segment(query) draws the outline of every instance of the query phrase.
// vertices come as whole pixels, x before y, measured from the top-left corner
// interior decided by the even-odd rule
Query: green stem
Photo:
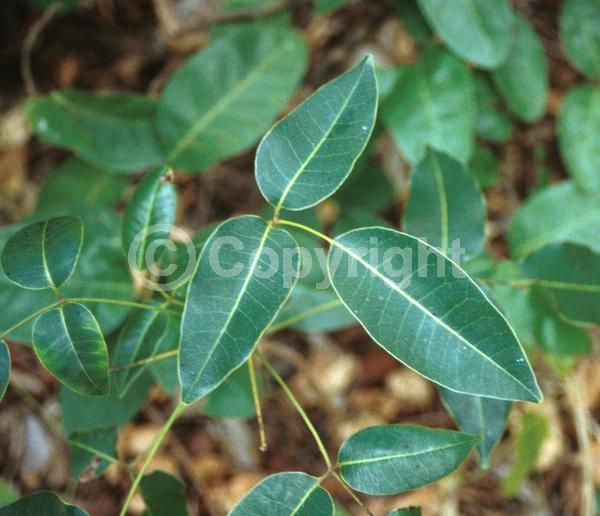
[[[11,333],[31,320],[44,313],[62,304],[63,303],[59,301],[46,306],[36,311],[2,332],[0,338],[3,338]]]
[[[136,476],[129,491],[123,506],[120,512],[120,516],[125,516],[131,502],[147,468],[156,454],[169,430],[174,423],[186,407],[184,403],[180,402],[176,407],[171,415],[161,429],[159,433],[156,437],[148,454],[140,470]]]
[[[292,221],[282,219],[276,220],[275,224],[279,224],[294,227],[300,229],[304,231],[312,234],[324,240],[332,245],[336,245],[334,240],[328,236],[308,226]]]
[[[292,404],[303,420],[313,437],[326,464],[328,469],[332,469],[332,463],[324,445],[316,429],[303,408],[285,382],[272,365],[259,351],[255,351],[256,355],[263,364],[267,370],[280,386]]]
[[[253,359],[252,355],[248,361],[248,368],[251,385],[252,394],[255,407],[259,431],[259,440],[260,442],[259,447],[260,451],[266,451],[267,449],[266,435],[262,410],[260,397],[258,387]]]
[[[173,356],[177,355],[178,351],[177,349],[173,350],[162,353],[143,359],[122,365],[110,368],[110,372],[114,372],[126,369],[128,369],[140,366],[145,365],[164,360]]]
[[[153,305],[129,301],[104,298],[87,298],[83,297],[81,298],[67,298],[62,302],[83,303],[89,303],[110,304],[135,308],[158,311],[165,311],[174,314],[178,314],[173,310],[164,309],[164,305]]]

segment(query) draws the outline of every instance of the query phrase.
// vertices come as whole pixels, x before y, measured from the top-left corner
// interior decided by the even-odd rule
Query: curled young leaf
[[[79,218],[68,216],[62,216],[34,223],[23,228],[10,237],[4,247],[1,257],[1,263],[7,278],[18,285],[28,289],[41,289],[52,288],[56,289],[68,280],[74,270],[81,250],[83,239],[83,224]]]
[[[33,332],[33,345],[36,355],[42,364],[62,383],[78,393],[89,396],[106,396],[110,390],[110,381],[108,367],[108,350],[98,323],[92,314],[85,306],[75,303],[69,303],[44,313],[36,321]]]
[[[368,142],[374,125],[378,100],[377,86],[372,57],[368,56],[352,69],[323,86],[277,124],[266,134],[258,148],[255,167],[257,183],[263,195],[271,204],[279,209],[301,210],[313,206],[329,196],[341,186]]]
[[[183,402],[189,404],[206,395],[219,385],[236,369],[248,359],[262,334],[266,331],[290,293],[298,275],[299,260],[297,244],[285,230],[273,228],[272,224],[256,216],[243,216],[229,220],[218,226],[204,246],[194,275],[189,287],[182,321],[179,360],[179,369]]]
[[[255,486],[232,510],[229,516],[263,516],[267,514],[271,516],[282,516],[305,515],[333,516],[334,512],[333,502],[328,492],[319,485],[319,479],[301,472],[286,472],[272,475],[268,477]]]
[[[480,437],[453,431],[433,429],[408,425],[385,425],[366,428],[352,435],[340,448],[338,460],[342,477],[354,489],[372,495],[392,495],[425,485],[446,476],[460,465],[471,451],[480,441]]]

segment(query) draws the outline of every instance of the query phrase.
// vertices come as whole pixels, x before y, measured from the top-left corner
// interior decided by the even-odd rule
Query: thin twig
[[[260,398],[254,364],[252,355],[248,361],[248,368],[251,385],[251,387],[256,413],[259,430],[259,450],[265,452],[268,448],[266,438],[266,434]]]

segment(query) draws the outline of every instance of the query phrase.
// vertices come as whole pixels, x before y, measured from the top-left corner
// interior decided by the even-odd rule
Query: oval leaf
[[[207,396],[206,402],[202,408],[202,413],[213,418],[226,419],[224,418],[243,419],[252,417],[256,414],[256,409],[247,365],[244,364],[233,372],[229,377]]]
[[[117,442],[117,427],[107,427],[81,432],[74,432],[69,435],[67,441],[71,451],[71,477],[77,480],[84,481],[101,475],[111,463],[118,463],[116,446]]]
[[[493,448],[503,435],[509,413],[513,402],[462,394],[438,386],[438,391],[445,406],[462,432],[474,435],[480,435],[484,441],[477,445],[477,449],[481,465],[486,469],[489,465],[489,456]]]
[[[135,265],[138,271],[142,271],[154,264],[146,263],[148,258],[146,255],[152,245],[159,245],[169,238],[171,227],[175,220],[177,196],[172,180],[172,172],[166,167],[159,167],[145,177],[138,186],[124,214],[122,229],[122,245],[129,259],[130,266]],[[156,258],[154,252],[152,258]]]
[[[444,152],[464,163],[468,161],[472,153],[475,138],[476,106],[472,74],[465,64],[442,48],[432,46],[425,50],[421,59],[417,64],[407,68],[384,104],[382,111],[382,118],[400,150],[410,163],[417,164],[425,155],[427,145]]]
[[[513,16],[508,0],[457,0],[450,2],[446,0],[417,0],[425,16],[434,29],[453,52],[483,68],[494,68],[501,64],[507,57],[513,40]]]
[[[14,234],[7,242],[2,252],[1,259],[3,269],[8,279],[21,286],[28,289],[41,289],[52,288],[56,289],[66,282],[72,274],[78,259],[83,240],[83,225],[81,220],[74,217],[66,216],[49,219],[29,225]]]
[[[485,206],[483,197],[467,168],[459,162],[442,153],[430,150],[424,160],[416,167],[411,176],[410,196],[403,219],[404,228],[407,232],[425,240],[431,245],[446,253],[451,246],[458,246],[464,249],[466,255],[473,255],[480,251],[484,243]]]
[[[255,166],[257,183],[264,197],[278,209],[301,210],[315,205],[335,192],[348,176],[370,137],[375,121],[378,95],[372,57],[368,56],[352,69],[322,87],[270,130],[259,145]]]
[[[0,509],[0,516],[88,516],[88,513],[79,507],[65,503],[55,493],[47,491],[41,491],[30,495],[26,496],[7,506]]]
[[[560,18],[560,36],[569,59],[577,69],[591,78],[600,79],[600,4],[595,0],[566,0],[563,4],[563,8]]]
[[[513,129],[513,124],[510,116],[504,110],[500,99],[491,86],[486,76],[481,73],[474,74],[474,80],[477,108],[477,119],[476,124],[477,132],[481,137],[494,142],[504,142],[511,136]]]
[[[515,15],[515,24],[516,32],[515,39],[508,57],[501,65],[492,72],[492,76],[495,86],[506,102],[510,110],[519,118],[530,123],[539,119],[544,113],[548,89],[548,73],[546,60],[542,43],[534,30],[523,16]]]
[[[29,100],[27,104],[27,115],[37,135],[46,142],[73,150],[82,158],[97,166],[117,171],[135,171],[158,163],[163,159],[152,122],[156,107],[156,101],[143,95],[128,93],[99,94],[73,90],[61,90],[42,97]]]
[[[189,404],[211,392],[235,370],[248,359],[261,336],[271,323],[292,290],[298,271],[298,246],[287,231],[274,228],[257,216],[243,216],[229,220],[218,226],[204,246],[193,278],[189,287],[182,321],[179,368],[183,402]]]
[[[229,29],[226,34],[195,55],[179,68],[167,84],[161,97],[156,120],[156,126],[162,143],[167,152],[167,163],[191,171],[201,171],[225,158],[246,150],[265,132],[277,114],[291,97],[304,71],[306,59],[305,44],[295,31],[283,28],[242,26]]]
[[[11,359],[10,355],[9,350],[6,343],[3,339],[0,339],[0,401],[4,396],[9,382],[11,366]]]
[[[103,396],[109,394],[110,382],[108,368],[108,354],[106,344],[97,322],[90,311],[82,304],[70,303],[42,314],[36,321],[33,332],[33,345],[36,355],[42,364],[62,383],[78,393],[90,396]]]
[[[385,425],[367,428],[356,433],[346,440],[340,449],[338,460],[342,477],[354,489],[372,495],[389,495],[399,493],[428,484],[449,474],[461,464],[476,444],[480,441],[480,437],[447,430],[440,430],[408,425]]]
[[[557,127],[560,150],[570,173],[581,186],[588,190],[600,190],[600,87],[589,85],[583,85],[571,89],[566,96],[557,121]]]
[[[296,515],[300,516],[319,515],[325,516],[334,514],[333,502],[328,492],[319,485],[319,479],[299,472],[286,472],[272,475],[268,477],[255,486],[230,512],[230,516],[263,516],[267,514],[271,516],[289,516]]]
[[[156,471],[151,474],[144,476],[140,483],[140,489],[147,507],[146,516],[160,516],[164,515],[175,516],[187,516],[186,499],[186,489],[182,482],[174,476],[168,473],[161,471]]]
[[[375,341],[391,354],[416,371],[435,382],[459,392],[503,399],[540,401],[541,394],[530,366],[511,327],[474,281],[452,261],[425,243],[408,235],[384,228],[366,228],[352,231],[336,238],[328,257],[328,268],[333,286],[342,300]]]

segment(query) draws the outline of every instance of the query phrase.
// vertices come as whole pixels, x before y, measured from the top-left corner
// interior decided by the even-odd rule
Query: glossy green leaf
[[[171,177],[172,172],[166,167],[159,167],[144,177],[138,186],[124,214],[122,230],[122,245],[131,265],[135,265],[138,271],[142,271],[155,264],[147,263],[149,254],[156,259],[156,252],[152,249],[169,238],[171,226],[175,222],[177,195]]]
[[[595,0],[565,0],[560,17],[560,37],[569,60],[577,69],[591,78],[600,79],[600,4]]]
[[[70,158],[57,167],[44,182],[38,198],[37,209],[47,209],[65,204],[82,202],[91,205],[99,205],[114,208],[120,199],[129,179],[125,176],[97,168],[76,158]]]
[[[26,496],[7,506],[0,509],[0,516],[88,516],[88,513],[79,507],[65,503],[55,493],[48,491],[39,491],[39,492]]]
[[[441,387],[437,387],[444,404],[462,432],[474,435],[480,435],[484,440],[476,447],[482,467],[489,468],[489,457],[493,448],[503,435],[509,413],[513,403],[509,401],[460,394]]]
[[[41,315],[36,321],[33,332],[33,344],[36,355],[42,364],[60,381],[72,390],[88,396],[103,396],[108,394],[110,389],[110,381],[108,369],[108,350],[99,326],[93,315],[85,306],[75,303],[69,303]]]
[[[600,87],[589,85],[583,85],[572,88],[565,97],[557,122],[557,127],[560,150],[568,170],[575,180],[584,188],[588,190],[600,190]]]
[[[218,418],[224,418],[243,419],[253,417],[256,412],[247,364],[244,364],[237,369],[222,383],[207,396],[205,405],[202,408],[202,412],[209,417]]]
[[[595,193],[587,193],[581,190],[572,181],[566,181],[548,187],[537,192],[526,200],[516,213],[509,228],[508,239],[512,257],[521,258],[546,244],[564,241],[570,241],[588,246],[600,252],[600,242],[597,235],[600,224],[600,195]]]
[[[569,242],[550,244],[528,255],[521,265],[522,269],[523,281],[534,285],[550,294],[554,301],[557,310],[569,319],[576,322],[600,324],[600,254],[585,246]]]
[[[466,59],[483,68],[494,68],[504,62],[508,55],[513,41],[513,15],[508,0],[457,0],[450,2],[446,0],[417,0],[424,15],[432,26],[449,48],[459,56]]]
[[[465,64],[442,48],[432,46],[425,50],[419,62],[409,67],[388,97],[381,110],[383,122],[392,135],[398,147],[409,162],[415,164],[425,156],[427,145],[432,147],[466,163],[472,154],[475,136],[476,106],[472,74]]]
[[[247,150],[264,133],[292,95],[304,71],[306,56],[305,46],[299,35],[290,29],[267,27],[240,26],[228,29],[226,36],[218,38],[209,46],[196,54],[180,67],[167,84],[160,100],[156,121],[158,133],[167,154],[167,163],[191,171],[201,171],[225,158]]]
[[[36,134],[46,142],[73,150],[81,158],[99,167],[125,172],[138,170],[158,163],[163,159],[152,123],[156,108],[156,101],[146,96],[132,93],[118,93],[102,94],[73,90],[54,91],[48,95],[28,100],[27,115]]]
[[[73,217],[56,217],[29,225],[20,230],[10,237],[2,250],[1,259],[2,266],[7,278],[22,287],[34,290],[59,287],[69,279],[74,269],[81,250],[83,238],[83,225],[80,219]]]
[[[189,404],[211,392],[249,357],[261,336],[276,316],[278,311],[289,295],[296,279],[299,265],[297,244],[285,230],[275,229],[261,218],[248,215],[226,221],[215,230],[203,248],[195,274],[189,286],[182,324],[179,360],[179,374],[182,387],[182,401]]]
[[[481,137],[494,142],[504,142],[511,136],[513,129],[513,124],[511,118],[504,110],[500,99],[492,87],[486,76],[481,73],[474,74],[474,80],[477,108],[476,128],[478,133]]]
[[[507,321],[476,284],[457,265],[430,246],[411,236],[385,228],[366,228],[352,231],[336,238],[328,257],[328,268],[333,285],[341,299],[377,343],[402,362],[429,379],[458,392],[502,399],[540,401],[541,393],[527,359]]]
[[[387,513],[387,516],[421,516],[422,512],[420,507],[410,506],[411,507],[402,508],[391,511]]]
[[[410,197],[404,215],[403,221],[406,232],[425,240],[431,245],[446,253],[451,246],[458,243],[464,250],[467,255],[473,255],[480,251],[485,241],[484,233],[485,213],[484,198],[467,168],[459,162],[444,154],[430,149],[424,159],[411,174]]]
[[[515,453],[516,451],[516,460],[507,476],[504,479],[502,483],[502,490],[505,495],[510,496],[516,495],[525,479],[533,468],[541,450],[542,444],[549,434],[549,421],[543,416],[531,413],[525,413],[522,418],[521,423],[521,428],[516,440]]]
[[[8,386],[9,382],[11,367],[11,359],[9,350],[6,343],[3,339],[0,339],[0,401],[1,401],[5,393]]]
[[[324,332],[335,331],[356,324],[356,320],[343,304],[334,291],[330,288],[317,288],[315,284],[299,281],[295,286],[288,301],[283,306],[268,332],[273,332],[287,327],[307,332]]]
[[[523,16],[515,15],[515,38],[507,59],[491,73],[495,86],[506,102],[510,110],[518,117],[524,121],[531,123],[539,119],[544,113],[549,86],[548,81],[548,69],[542,43],[534,30]]]
[[[495,155],[492,151],[485,147],[477,146],[475,148],[468,168],[473,176],[477,181],[481,188],[489,188],[495,186],[498,182],[500,178],[500,167],[497,159]]]
[[[262,140],[257,151],[255,168],[257,183],[264,197],[274,206],[294,210],[301,210],[315,205],[335,192],[349,175],[356,161],[365,148],[371,134],[376,117],[378,93],[372,57],[368,56],[347,72],[323,86],[271,129]]]
[[[157,354],[163,340],[167,337],[168,323],[168,317],[157,310],[136,310],[129,315],[120,332],[114,352],[112,366],[118,370],[115,375],[115,380],[118,394],[122,397],[149,365],[144,365],[122,369],[126,365],[147,359]]]
[[[117,429],[114,427],[108,427],[82,432],[75,432],[69,435],[67,439],[71,453],[71,477],[77,480],[81,479],[86,480],[97,477],[103,473],[110,464],[118,462],[116,449],[117,437]]]
[[[267,514],[271,516],[311,516],[315,515],[324,516],[332,516],[334,509],[333,502],[328,492],[319,485],[319,479],[299,472],[287,472],[271,475],[255,486],[230,512],[230,516],[263,516]]]
[[[147,508],[144,516],[187,516],[186,499],[186,489],[182,482],[171,474],[161,471],[156,471],[143,477],[140,483],[140,489]]]
[[[386,425],[367,428],[352,435],[340,448],[338,460],[342,477],[354,489],[372,495],[388,495],[400,493],[435,481],[447,475],[459,466],[471,451],[480,441],[480,437],[447,430],[440,430],[408,425]]]

